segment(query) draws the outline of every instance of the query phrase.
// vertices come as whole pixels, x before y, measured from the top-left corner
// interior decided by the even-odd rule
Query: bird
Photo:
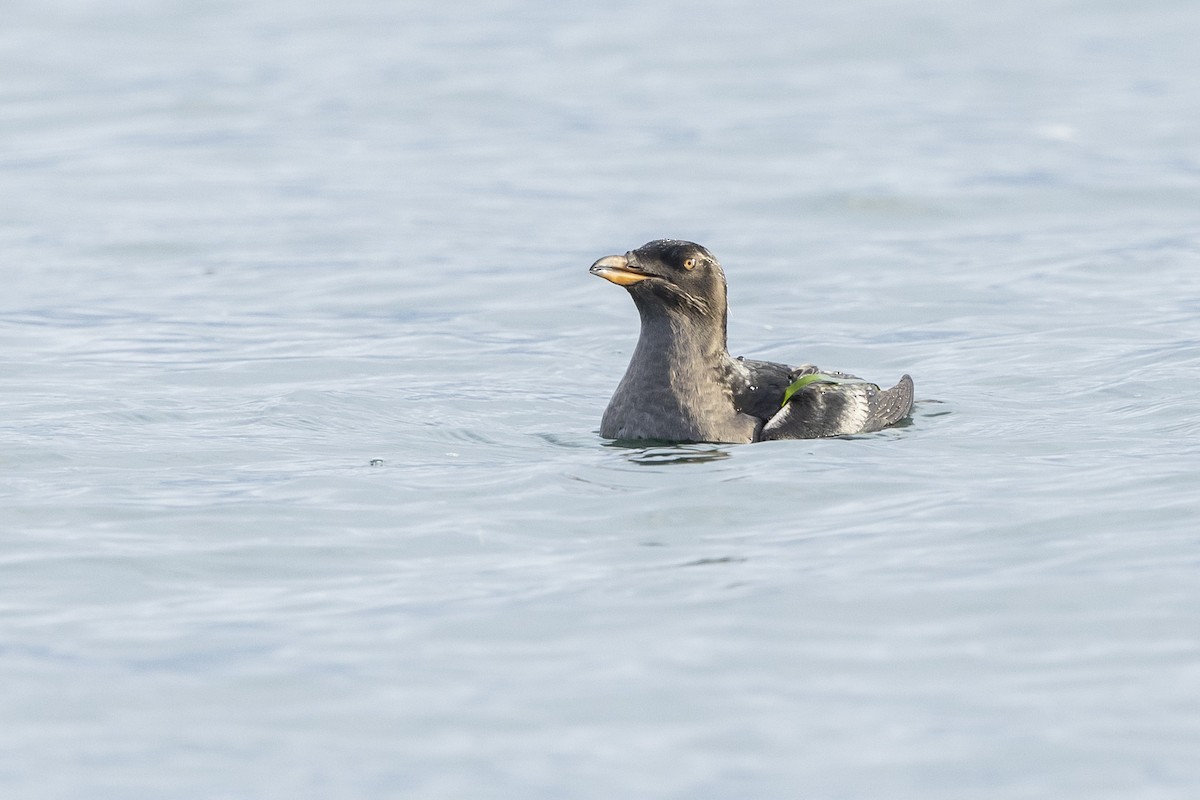
[[[640,335],[626,371],[603,414],[599,434],[605,439],[695,443],[735,443],[842,436],[882,430],[909,416],[913,407],[914,383],[907,373],[889,390],[844,372],[820,370],[810,363],[797,366],[730,356],[727,345],[727,283],[721,263],[704,247],[685,240],[657,239],[622,255],[609,255],[596,260],[588,271],[628,290],[640,314]]]

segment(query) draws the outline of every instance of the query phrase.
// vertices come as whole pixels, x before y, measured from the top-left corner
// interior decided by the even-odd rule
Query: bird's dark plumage
[[[908,416],[913,402],[913,383],[907,374],[889,390],[843,373],[819,371],[812,364],[795,367],[729,356],[726,343],[727,293],[724,273],[718,261],[701,245],[679,240],[656,240],[621,256],[608,256],[593,263],[590,272],[628,289],[641,316],[641,331],[631,362],[603,415],[600,432],[605,438],[730,443],[831,436],[878,431]],[[784,397],[799,380],[790,397]]]

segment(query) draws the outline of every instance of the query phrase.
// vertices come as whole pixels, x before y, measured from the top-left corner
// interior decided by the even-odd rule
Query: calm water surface
[[[499,4],[72,2],[7,3],[0,44],[0,794],[15,798],[940,798],[985,797],[1192,798],[1200,790],[1200,129],[1200,10],[1183,2],[736,4],[511,1]],[[884,382],[913,373],[920,401],[910,425],[864,437],[742,446],[616,447],[597,438],[598,418],[633,349],[637,317],[625,293],[586,274],[592,259],[665,235],[698,240],[722,258],[731,282],[733,352],[852,371]]]

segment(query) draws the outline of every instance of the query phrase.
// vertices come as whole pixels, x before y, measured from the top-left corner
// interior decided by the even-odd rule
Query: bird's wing
[[[909,414],[913,400],[913,381],[905,374],[896,386],[884,391],[874,384],[840,373],[821,372],[822,376],[834,377],[837,382],[820,380],[804,383],[791,394],[786,403],[769,418],[759,435],[762,440],[812,438],[853,434],[876,431],[895,423]]]
[[[739,358],[734,361],[729,378],[734,404],[738,412],[748,414],[766,422],[780,410],[783,396],[788,386],[807,370],[815,373],[816,367],[811,365],[795,368],[783,364]]]

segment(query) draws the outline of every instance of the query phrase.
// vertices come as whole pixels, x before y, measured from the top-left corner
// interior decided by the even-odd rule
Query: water
[[[1194,797],[1200,789],[1200,502],[1195,495],[1200,459],[1200,148],[1200,13],[1184,2],[682,4],[320,4],[7,3],[0,42],[0,686],[0,785],[6,798]],[[636,317],[625,292],[586,274],[593,259],[666,235],[697,240],[715,252],[730,273],[733,352],[917,382],[919,405],[909,426],[862,437],[746,446],[612,447],[595,430],[635,341]]]

